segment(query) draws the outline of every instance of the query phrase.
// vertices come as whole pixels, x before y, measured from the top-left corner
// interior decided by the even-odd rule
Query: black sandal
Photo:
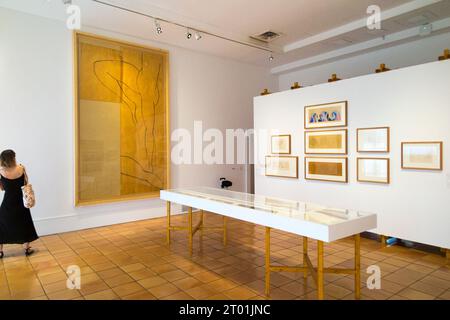
[[[4,252],[2,251],[0,251],[0,258],[1,260],[4,256]]]
[[[31,247],[27,247],[29,248],[25,249],[25,255],[28,256],[32,255],[34,252],[34,251]]]

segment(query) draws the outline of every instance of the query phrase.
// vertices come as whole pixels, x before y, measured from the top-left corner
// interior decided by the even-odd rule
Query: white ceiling
[[[380,5],[385,10],[407,2],[410,0],[225,0],[120,0],[112,1],[138,7],[143,9],[155,6],[168,12],[217,29],[223,32],[229,32],[246,37],[269,30],[273,30],[285,34],[283,38],[276,42],[277,45],[285,45],[289,43],[336,27],[361,18],[365,16],[367,7],[372,4]]]
[[[165,23],[161,23],[164,33],[158,36],[154,31],[154,21],[146,17],[103,5],[90,0],[72,0],[81,7],[83,27],[94,27],[122,33],[135,37],[169,44],[271,68],[273,73],[279,73],[321,62],[337,59],[342,56],[393,45],[397,42],[411,41],[418,38],[419,26],[425,23],[433,23],[434,33],[450,32],[450,0],[204,0],[100,0],[123,7],[202,30],[243,42],[256,43],[248,37],[270,30],[282,33],[282,37],[269,44],[269,49],[274,51],[275,61],[269,62],[269,53],[208,35],[204,35],[200,41],[185,39],[185,29]],[[1,6],[62,20],[66,19],[65,7],[60,0],[0,0]],[[365,25],[367,16],[366,10],[369,5],[379,5],[382,10],[382,31],[374,33],[368,31]]]

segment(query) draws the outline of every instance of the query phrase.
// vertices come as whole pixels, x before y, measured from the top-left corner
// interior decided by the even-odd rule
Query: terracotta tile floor
[[[194,256],[190,259],[187,249],[186,233],[182,231],[173,232],[173,242],[170,248],[165,245],[165,219],[162,218],[42,237],[34,245],[37,253],[27,259],[19,246],[5,246],[5,258],[0,261],[0,299],[267,299],[264,295],[264,228],[235,220],[229,222],[229,242],[227,248],[223,247],[220,232],[205,231],[201,242],[198,234],[194,241]],[[396,246],[384,248],[377,241],[362,239],[361,247],[362,259],[362,299],[450,299],[450,267],[445,257]],[[271,299],[316,299],[316,289],[311,277],[305,282],[301,274],[285,273],[272,273]],[[272,234],[272,262],[295,266],[301,262],[301,238],[274,230]],[[325,244],[325,266],[351,267],[353,263],[353,242],[350,238],[330,244]],[[353,299],[353,278],[345,275],[325,275],[325,291],[327,299]],[[366,268],[372,264],[379,265],[382,273],[381,290],[369,290],[365,285],[367,277]],[[81,290],[66,289],[66,267],[77,264],[81,269]],[[222,221],[220,216],[207,214],[206,225],[217,225]],[[310,240],[309,247],[311,259],[315,264],[316,243]],[[186,216],[177,216],[172,218],[174,224],[186,224]]]

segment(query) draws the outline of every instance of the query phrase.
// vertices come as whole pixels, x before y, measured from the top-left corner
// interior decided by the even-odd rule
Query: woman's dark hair
[[[16,164],[16,153],[12,150],[4,150],[0,155],[0,166],[6,168],[11,168],[15,166]]]

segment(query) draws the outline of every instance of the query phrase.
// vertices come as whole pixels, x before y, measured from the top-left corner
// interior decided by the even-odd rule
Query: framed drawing
[[[347,101],[341,101],[343,102],[338,102],[318,105],[306,106],[304,112],[304,117],[305,129],[325,128],[334,127],[342,127],[347,126]]]
[[[388,153],[390,150],[390,127],[376,127],[374,128],[361,128],[357,129],[357,152],[371,152]]]
[[[402,159],[402,169],[434,170],[443,170],[443,142],[403,142],[402,145],[401,157]]]
[[[305,154],[347,154],[347,129],[342,130],[322,131],[305,131]]]
[[[362,182],[368,182],[388,184],[390,183],[390,158],[357,158],[357,181]]]
[[[278,177],[293,178],[298,178],[298,157],[292,156],[266,156],[265,163],[265,175],[268,176]]]
[[[75,103],[76,175],[75,179],[76,189],[75,201],[77,206],[136,199],[159,197],[159,191],[169,187],[170,150],[168,89],[169,85],[168,52],[113,40],[83,33],[75,33],[75,85],[76,99]]]
[[[342,157],[330,158],[309,157],[305,157],[305,180],[316,180],[337,182],[348,183],[348,162],[347,158]]]
[[[290,154],[291,152],[291,135],[275,135],[271,137],[271,153],[274,154]]]

